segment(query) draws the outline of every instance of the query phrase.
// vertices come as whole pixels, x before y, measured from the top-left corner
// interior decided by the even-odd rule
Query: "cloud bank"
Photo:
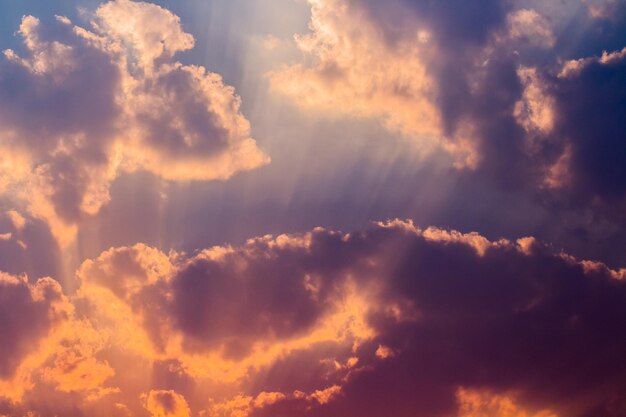
[[[70,302],[49,279],[33,284],[8,275],[3,281],[0,323],[18,336],[4,342],[11,355],[3,355],[1,383],[9,381],[20,389],[0,403],[0,412],[13,416],[32,411],[34,415],[271,416],[412,416],[416,413],[434,416],[620,416],[624,411],[625,338],[621,330],[626,323],[626,271],[611,270],[601,263],[578,260],[530,238],[490,241],[476,233],[465,234],[436,228],[420,229],[408,222],[394,221],[349,234],[321,228],[299,235],[268,236],[252,239],[240,247],[218,246],[194,254],[166,253],[143,245],[113,248],[84,263],[77,274],[81,286]],[[40,326],[13,326],[16,312]],[[28,369],[28,379],[17,379],[20,369]]]

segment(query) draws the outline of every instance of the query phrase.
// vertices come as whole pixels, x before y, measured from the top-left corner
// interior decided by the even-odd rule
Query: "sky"
[[[151,2],[128,0],[2,0],[0,8],[0,417],[191,417],[623,417],[626,413],[626,4],[624,0],[448,0],[162,0]]]

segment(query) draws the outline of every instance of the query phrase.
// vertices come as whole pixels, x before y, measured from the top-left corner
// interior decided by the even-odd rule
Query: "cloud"
[[[396,416],[619,417],[625,410],[626,270],[572,257],[533,238],[491,240],[482,235],[435,228],[420,229],[409,222],[391,220],[351,234],[319,228],[301,234],[257,237],[239,246],[218,246],[192,253],[166,252],[143,244],[112,248],[84,262],[77,272],[77,293],[66,296],[50,277],[31,282],[24,276],[0,274],[0,333],[9,336],[0,341],[0,415],[212,415],[221,417]],[[570,193],[584,204],[618,201],[625,195],[622,136],[624,49],[591,56],[565,52],[562,22],[524,2],[514,9],[509,2],[437,2],[312,0],[311,33],[296,38],[307,59],[269,75],[273,89],[293,98],[305,110],[380,119],[389,129],[413,138],[421,147],[442,146],[452,153],[457,165],[511,187],[537,187],[540,193]],[[118,0],[100,6],[88,27],[79,27],[60,15],[52,25],[27,15],[19,28],[26,53],[7,51],[0,65],[0,152],[0,191],[24,207],[4,213],[0,243],[7,246],[44,218],[62,244],[71,242],[82,217],[95,214],[108,203],[110,186],[121,174],[141,170],[168,181],[220,180],[268,162],[252,139],[235,91],[207,69],[178,62],[175,56],[194,47],[194,38],[182,29],[178,17],[159,6]],[[591,8],[586,19],[607,20]]]
[[[453,6],[406,1],[391,1],[383,8],[375,2],[365,0],[354,2],[339,0],[311,0],[311,33],[296,36],[297,45],[307,56],[306,61],[269,73],[273,90],[289,97],[306,110],[315,109],[357,117],[371,117],[379,119],[390,129],[412,138],[416,144],[427,151],[437,144],[451,152],[458,167],[476,167],[478,160],[476,141],[472,134],[472,121],[451,120],[452,113],[457,114],[460,101],[469,99],[458,95],[469,89],[470,79],[488,57],[483,49],[493,45],[496,34],[503,38],[506,7],[498,1],[482,2],[480,7],[457,1]],[[519,19],[512,19],[514,31],[523,25],[516,23]]]
[[[611,18],[613,13],[614,13],[618,10],[619,2],[618,0],[583,0],[587,7],[590,15],[595,18]]]
[[[555,100],[549,92],[548,86],[538,73],[537,68],[527,67],[520,67],[517,71],[518,75],[523,87],[522,97],[515,103],[514,112],[514,116],[517,123],[524,128],[526,133],[525,144],[526,152],[531,155],[541,150],[545,145],[544,141],[550,140],[550,136],[554,128],[555,122]]]
[[[625,134],[619,113],[622,106],[620,69],[623,61],[623,29],[624,5],[619,2],[573,2],[546,6],[530,0],[514,4],[497,0],[472,4],[465,2],[441,5],[427,2],[393,0],[382,7],[374,1],[311,0],[310,33],[296,36],[296,42],[305,55],[303,61],[270,73],[273,90],[290,98],[305,111],[320,111],[347,116],[380,119],[389,129],[409,136],[424,150],[437,144],[451,153],[453,165],[477,181],[540,198],[548,205],[558,198],[573,208],[585,210],[593,200],[600,206],[623,202],[626,190],[622,187],[623,145],[617,138]],[[611,19],[585,12],[607,6],[613,10]],[[615,52],[602,52],[603,48],[622,42]],[[612,221],[623,223],[623,216],[611,214]],[[598,51],[599,58],[587,57],[590,51]]]
[[[149,412],[152,417],[188,417],[192,415],[186,401],[183,396],[173,391],[157,390],[159,391],[154,390],[143,396],[145,407]]]
[[[254,239],[242,248],[217,247],[203,251],[192,257],[173,253],[168,256],[155,249],[142,245],[112,249],[83,264],[77,274],[80,281],[79,296],[89,304],[92,316],[105,323],[114,323],[114,337],[129,350],[156,360],[179,360],[190,375],[219,380],[226,384],[241,379],[250,369],[265,366],[287,352],[305,348],[315,344],[335,341],[351,344],[370,337],[370,331],[360,310],[366,301],[348,282],[332,282],[338,271],[330,270],[328,274],[315,270],[311,264],[322,261],[320,253],[315,259],[306,259],[310,236],[293,237],[282,236],[275,239],[270,237]]]
[[[182,30],[179,18],[167,10],[149,3],[115,0],[100,6],[93,16],[90,28],[75,26],[66,17],[58,17],[52,24],[43,24],[34,16],[24,16],[18,32],[24,42],[26,53],[23,57],[12,50],[5,50],[5,58],[0,64],[0,134],[3,139],[2,151],[5,157],[0,165],[0,192],[10,193],[35,216],[47,220],[53,232],[62,245],[72,241],[81,217],[96,214],[109,200],[109,186],[121,173],[142,170],[172,181],[226,179],[239,171],[252,169],[269,162],[251,137],[249,123],[239,110],[240,101],[233,88],[224,84],[220,76],[199,66],[182,64],[175,59],[175,54],[193,48],[194,38]]]
[[[42,342],[66,320],[71,310],[71,306],[62,292],[60,285],[51,278],[43,278],[32,284],[27,281],[26,277],[13,276],[2,272],[0,276],[0,332],[3,336],[0,345],[0,387],[4,397],[19,397],[27,387],[31,384],[29,372],[30,362],[37,363],[38,350],[42,347]]]
[[[401,416],[419,413],[430,415],[454,415],[459,386],[469,391],[487,389],[495,395],[482,406],[475,405],[475,412],[509,407],[520,415],[558,415],[581,416],[592,410],[607,416],[624,405],[618,399],[625,388],[619,379],[625,365],[617,353],[624,341],[613,338],[626,317],[620,300],[626,295],[622,272],[609,272],[604,265],[597,270],[531,240],[490,242],[478,235],[451,233],[437,229],[418,230],[406,223],[397,222],[344,238],[346,246],[358,247],[359,256],[350,264],[351,275],[359,277],[359,287],[368,288],[367,282],[378,282],[381,292],[370,298],[369,322],[374,325],[375,337],[356,351],[359,361],[356,369],[341,378],[342,394],[337,400],[312,408],[292,398],[252,415],[307,415],[316,416],[339,415],[377,416],[386,413]],[[515,392],[518,403],[514,408],[505,398]],[[381,345],[395,353],[381,358]],[[382,308],[394,306],[402,313]],[[601,349],[597,343],[601,340],[608,342]],[[600,352],[614,352],[607,358]],[[614,381],[610,389],[603,382]],[[572,403],[572,395],[582,399]],[[596,297],[603,298],[601,308]]]
[[[501,417],[556,417],[554,414],[546,410],[535,412],[528,412],[520,408],[510,396],[493,395],[488,392],[475,391],[459,389],[456,394],[459,405],[459,417],[476,417],[480,416]]]
[[[14,227],[17,231],[22,231],[26,225],[27,221],[22,214],[21,215],[18,211],[12,210],[10,210],[6,212],[7,217],[9,218]]]
[[[555,42],[555,37],[552,31],[549,21],[535,10],[531,9],[521,9],[511,13],[507,17],[507,23],[509,27],[509,36],[515,40],[523,40],[541,47],[550,48],[554,46]]]
[[[1,311],[3,341],[0,345],[2,350],[0,366],[0,374],[3,378],[12,376],[20,361],[36,344],[38,339],[43,338],[55,324],[63,318],[65,299],[61,292],[60,286],[52,279],[42,279],[31,285],[24,278],[8,275],[3,273],[0,277],[0,289],[2,298]]]
[[[358,5],[351,7],[339,0],[311,1],[311,33],[296,37],[297,46],[314,60],[312,65],[298,64],[270,73],[272,89],[294,99],[296,103],[306,109],[319,109],[327,113],[337,112],[351,116],[379,118],[390,128],[426,141],[436,140],[440,130],[439,116],[434,104],[436,90],[432,76],[428,74],[422,56],[431,50],[428,31],[423,31],[409,39],[399,40],[394,48],[390,47],[383,34]]]
[[[320,228],[304,234],[257,237],[238,247],[218,246],[192,254],[167,253],[142,245],[114,248],[83,264],[78,273],[80,288],[70,304],[48,280],[34,286],[14,277],[7,280],[9,288],[22,288],[21,317],[38,317],[41,329],[15,325],[15,304],[0,315],[19,336],[6,340],[3,383],[13,383],[18,374],[26,378],[12,406],[35,410],[42,408],[40,393],[56,396],[54,412],[65,415],[72,406],[90,415],[141,414],[145,408],[155,415],[188,415],[202,412],[220,416],[378,416],[385,412],[395,415],[469,416],[474,414],[534,416],[620,416],[623,404],[626,338],[621,336],[626,319],[626,270],[612,270],[602,263],[576,259],[530,238],[491,241],[476,233],[467,234],[435,228],[419,229],[409,222],[395,220],[348,234]],[[61,323],[51,332],[49,299],[63,304]],[[37,286],[54,287],[38,302]]]
[[[604,52],[601,57],[572,60],[566,62],[555,81],[555,95],[559,122],[556,128],[567,144],[571,154],[568,170],[572,180],[572,191],[583,198],[599,198],[605,201],[619,203],[626,194],[624,183],[626,172],[622,163],[626,155],[626,147],[623,142],[624,128],[620,115],[626,107],[626,96],[624,89],[626,79],[622,76],[626,63],[626,49],[610,53]]]
[[[209,415],[220,417],[246,417],[256,409],[260,409],[284,400],[289,397],[283,393],[275,392],[261,392],[256,397],[241,395],[236,396],[233,398],[220,402],[213,401],[209,407]]]

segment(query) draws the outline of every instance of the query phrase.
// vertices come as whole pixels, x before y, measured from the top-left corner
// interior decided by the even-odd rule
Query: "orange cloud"
[[[481,235],[433,228],[421,229],[408,222],[396,220],[349,234],[318,228],[303,234],[259,237],[237,247],[219,246],[192,254],[165,253],[142,244],[111,249],[84,263],[76,274],[81,284],[75,297],[64,297],[57,283],[48,278],[31,285],[26,279],[3,274],[0,283],[0,327],[10,337],[1,340],[0,412],[15,416],[46,409],[58,415],[72,415],[68,409],[99,417],[125,415],[246,417],[320,415],[377,416],[385,409],[400,416],[403,409],[431,415],[543,417],[574,414],[613,400],[622,387],[623,359],[605,352],[621,352],[626,339],[618,337],[603,339],[626,321],[624,274],[598,262],[583,261],[555,251],[532,238],[491,241]],[[571,373],[554,375],[553,367],[573,369]],[[558,389],[526,383],[531,377]],[[526,406],[526,398],[537,398],[531,409]],[[573,405],[563,398],[582,398]]]
[[[521,9],[510,13],[507,17],[508,30],[509,30],[508,36],[515,40],[522,40],[541,47],[549,48],[555,45],[555,36],[547,18],[539,14],[536,10],[530,9]]]
[[[273,90],[292,98],[300,106],[306,109],[318,109],[328,113],[341,113],[351,116],[380,118],[389,128],[415,138],[425,147],[437,140],[441,134],[440,117],[435,105],[436,87],[423,59],[424,55],[432,52],[428,32],[417,31],[412,38],[401,40],[392,48],[379,30],[363,11],[343,0],[310,0],[311,10],[310,34],[295,36],[298,47],[313,58],[313,65],[298,64],[269,73]]]
[[[187,403],[183,396],[171,390],[152,390],[148,394],[144,394],[142,398],[145,407],[149,412],[152,417],[191,417],[191,412]]]
[[[417,23],[404,25],[405,21],[393,13],[412,15],[411,7],[395,4],[390,5],[390,14],[378,17],[375,6],[370,10],[367,2],[351,2],[343,0],[309,0],[311,7],[310,33],[295,36],[296,44],[307,57],[306,61],[270,72],[269,77],[274,91],[290,98],[302,109],[320,111],[328,114],[380,119],[390,130],[401,133],[413,139],[423,149],[431,149],[436,144],[451,153],[456,168],[476,168],[480,161],[479,144],[482,139],[473,116],[463,117],[451,124],[446,118],[442,95],[461,92],[446,92],[448,82],[467,86],[469,94],[478,94],[482,88],[490,89],[489,79],[485,78],[486,66],[499,49],[510,49],[513,45],[526,44],[548,48],[554,45],[555,38],[548,20],[533,9],[514,10],[507,14],[505,27],[494,31],[478,49],[468,41],[467,49],[472,51],[467,63],[453,51],[446,51],[446,33],[437,33],[427,16],[417,19]],[[529,113],[532,123],[545,127],[550,122],[549,103],[538,103],[538,89],[534,83],[527,88],[523,101],[516,109],[516,114]],[[441,80],[441,62],[459,61],[458,65],[466,67],[459,80]],[[425,5],[414,8],[429,10]]]
[[[471,390],[460,388],[457,392],[457,398],[459,405],[459,410],[458,417],[558,417],[557,415],[547,410],[543,410],[538,412],[530,412],[525,410],[517,404],[512,396],[504,395],[496,395],[485,391],[475,390]]]
[[[19,277],[0,272],[0,331],[3,336],[0,342],[0,397],[12,399],[20,399],[24,392],[33,386],[32,371],[41,365],[50,355],[49,347],[56,339],[58,331],[68,319],[73,307],[62,293],[60,285],[50,278],[43,278],[31,285],[25,276]]]

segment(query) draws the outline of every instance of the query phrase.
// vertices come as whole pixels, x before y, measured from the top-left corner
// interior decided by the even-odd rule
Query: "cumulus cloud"
[[[621,115],[626,107],[625,81],[623,74],[626,63],[626,49],[609,53],[605,52],[600,56],[567,61],[556,79],[555,95],[559,121],[557,128],[560,135],[566,140],[570,154],[568,171],[574,185],[573,191],[579,195],[603,199],[608,202],[619,201],[626,194],[624,161],[626,157],[626,147],[623,140],[624,130]]]
[[[626,270],[613,270],[598,262],[581,261],[530,238],[491,241],[476,233],[467,234],[435,228],[421,229],[408,222],[394,221],[349,234],[318,228],[302,235],[261,236],[238,247],[218,246],[194,254],[166,253],[143,245],[115,248],[83,264],[78,274],[81,285],[62,319],[65,324],[48,336],[50,315],[40,313],[41,329],[5,341],[25,347],[6,346],[6,351],[22,353],[4,356],[3,381],[14,381],[19,369],[27,369],[30,380],[13,399],[13,409],[39,410],[36,393],[45,388],[57,399],[53,411],[67,416],[72,406],[91,415],[150,415],[283,416],[379,416],[386,412],[395,415],[469,416],[478,413],[497,416],[585,416],[592,412],[604,416],[619,416],[623,410],[626,337],[620,332],[626,322]],[[49,312],[52,299],[68,304],[58,289],[38,302],[37,286],[51,287],[51,280],[35,285],[14,277],[7,280],[25,294],[22,317],[35,317],[33,311]],[[35,356],[25,348],[39,339],[46,341]],[[14,323],[12,312],[2,310],[2,323]],[[15,334],[28,329],[15,327]]]
[[[541,142],[549,139],[554,127],[555,121],[555,106],[554,99],[548,91],[547,83],[542,79],[536,68],[520,67],[517,72],[523,87],[522,97],[515,103],[514,112],[515,119],[519,125],[523,127],[526,132],[526,150],[530,155],[542,149],[544,144]]]
[[[157,391],[153,390],[142,397],[145,403],[145,407],[149,412],[152,417],[191,417],[191,412],[184,397],[174,391],[159,390]]]
[[[319,416],[340,415],[376,416],[385,413],[401,416],[424,415],[470,415],[483,412],[487,415],[553,415],[582,416],[594,409],[601,415],[617,415],[624,406],[619,399],[625,387],[619,382],[624,362],[617,353],[625,340],[613,339],[626,314],[617,299],[608,309],[592,307],[596,295],[606,300],[626,296],[622,272],[608,272],[606,268],[598,275],[584,264],[529,239],[513,242],[502,240],[493,242],[474,234],[464,235],[435,229],[419,230],[407,223],[397,222],[344,238],[345,244],[359,248],[360,255],[350,268],[362,287],[376,281],[382,288],[370,304],[369,319],[377,335],[355,351],[359,358],[357,368],[340,376],[342,394],[333,401],[312,408],[303,401],[289,399],[254,414],[271,416],[305,415]],[[597,340],[607,340],[608,345],[594,353]],[[404,312],[392,314],[393,308],[381,308],[395,305]],[[615,381],[611,389],[603,385],[606,380]],[[612,357],[600,359],[601,352],[610,352]],[[572,395],[582,400],[571,403]],[[620,370],[610,371],[616,365]]]
[[[66,17],[57,17],[56,21],[44,24],[32,16],[25,16],[18,31],[27,52],[23,57],[12,50],[5,50],[5,58],[0,64],[0,132],[4,157],[0,165],[0,192],[12,195],[35,216],[46,220],[59,241],[65,245],[73,239],[79,219],[83,216],[96,214],[108,201],[111,182],[122,173],[143,170],[171,181],[226,179],[239,171],[251,169],[267,163],[268,159],[257,147],[250,135],[250,125],[239,110],[240,100],[233,88],[224,84],[220,76],[199,66],[181,64],[175,58],[176,53],[192,49],[194,38],[182,30],[179,18],[167,10],[149,3],[115,0],[100,6],[94,13],[90,28],[75,26]]]
[[[297,46],[311,58],[304,62],[272,72],[270,78],[274,90],[294,99],[296,103],[306,109],[317,109],[354,116],[379,118],[390,128],[414,139],[421,147],[428,149],[437,143],[452,153],[458,167],[475,167],[478,162],[476,140],[473,136],[474,124],[468,119],[451,121],[448,112],[459,112],[450,106],[458,106],[459,93],[469,88],[469,75],[479,70],[488,58],[483,48],[494,43],[495,35],[504,36],[505,7],[497,1],[485,2],[479,7],[461,2],[450,5],[443,5],[398,1],[387,2],[384,8],[372,1],[349,2],[342,0],[311,0],[311,33],[296,36]],[[511,37],[521,38],[524,16],[514,15],[512,19]],[[544,30],[537,19],[530,19],[537,28]]]
[[[295,37],[298,45],[312,60],[272,72],[270,77],[274,91],[291,97],[303,108],[339,112],[348,115],[381,118],[387,127],[411,137],[427,150],[437,143],[451,153],[457,168],[475,168],[491,156],[483,149],[493,136],[503,135],[505,128],[514,149],[516,141],[522,141],[522,132],[510,132],[515,102],[520,100],[520,82],[515,79],[515,65],[507,55],[514,48],[551,47],[556,41],[548,20],[533,9],[509,10],[510,6],[498,1],[483,2],[479,7],[461,2],[453,6],[399,1],[388,2],[384,9],[372,1],[347,2],[340,0],[311,1],[312,15],[309,34]],[[533,105],[534,120],[541,116]]]
[[[459,407],[459,417],[476,417],[480,416],[501,417],[556,417],[556,415],[547,410],[543,410],[536,412],[524,410],[518,406],[512,396],[500,395],[495,395],[491,393],[478,390],[473,391],[464,389],[459,389],[456,394]]]
[[[392,221],[348,234],[319,227],[303,234],[256,237],[239,246],[218,246],[191,253],[163,251],[143,244],[110,248],[79,267],[77,293],[65,296],[52,278],[30,281],[25,277],[0,273],[0,344],[0,415],[178,416],[205,415],[220,417],[381,416],[620,417],[626,413],[626,335],[626,270],[571,256],[531,238],[491,240],[482,235],[435,228],[419,229],[410,222]],[[524,1],[518,5],[498,0],[448,2],[311,0],[311,32],[295,39],[308,60],[270,73],[272,89],[290,97],[305,109],[380,119],[390,129],[413,138],[426,148],[436,143],[452,152],[458,167],[469,167],[509,186],[537,186],[547,192],[569,192],[585,203],[622,198],[626,193],[623,134],[625,50],[556,59],[566,49],[558,20]],[[23,207],[3,213],[0,245],[14,244],[38,220],[45,219],[61,244],[71,242],[81,217],[96,214],[109,200],[110,185],[122,173],[142,170],[168,181],[224,179],[267,162],[267,157],[257,148],[234,90],[207,69],[178,62],[175,56],[194,47],[194,38],[183,30],[177,16],[158,6],[125,0],[113,0],[97,9],[88,27],[76,26],[65,16],[48,25],[29,15],[17,30],[24,42],[24,53],[6,50],[0,73],[0,192]],[[605,12],[590,6],[588,19],[606,20]]]
[[[0,331],[3,336],[0,345],[0,398],[19,401],[27,390],[32,389],[35,383],[34,371],[40,369],[56,347],[57,336],[66,324],[74,308],[63,294],[59,283],[50,278],[42,278],[31,284],[25,276],[15,276],[0,272]]]
[[[38,341],[46,336],[55,325],[65,317],[67,302],[61,291],[60,285],[54,280],[47,278],[42,279],[33,284],[28,283],[25,277],[18,277],[2,273],[0,277],[0,332],[4,335],[0,344],[0,378],[5,379],[12,377],[23,358],[36,348]]]
[[[302,62],[270,73],[274,91],[290,97],[303,108],[329,111],[346,115],[381,119],[390,129],[404,133],[423,145],[437,143],[452,153],[456,168],[473,168],[465,174],[507,188],[542,196],[543,201],[565,197],[569,204],[579,208],[594,200],[599,204],[624,199],[622,167],[624,130],[619,113],[622,107],[621,79],[617,74],[623,60],[623,26],[624,6],[623,2],[583,1],[545,5],[531,1],[515,3],[496,0],[472,4],[465,2],[441,5],[428,2],[394,0],[381,5],[374,1],[311,0],[310,33],[296,36],[296,42],[306,57]],[[613,12],[609,20],[597,10],[610,7]],[[621,43],[615,52],[601,52],[604,47]],[[590,50],[602,54],[599,58],[588,57]]]
[[[509,27],[509,36],[515,40],[522,40],[543,47],[549,48],[555,45],[555,37],[552,31],[549,21],[535,10],[531,9],[522,9],[511,13],[507,17],[507,23]]]
[[[285,236],[274,239],[270,237],[254,239],[242,248],[218,247],[203,251],[192,257],[176,254],[167,255],[155,249],[140,245],[111,249],[93,260],[86,261],[77,273],[80,283],[79,295],[89,304],[93,317],[106,323],[115,323],[115,337],[130,350],[160,360],[177,359],[185,370],[192,375],[233,382],[245,376],[250,367],[265,366],[287,352],[324,342],[339,341],[354,343],[369,337],[371,333],[360,311],[366,301],[348,282],[334,281],[337,270],[324,273],[307,264],[322,261],[321,254],[303,264],[294,260],[306,256],[310,236],[291,237]]]
[[[307,109],[320,109],[327,112],[340,112],[355,116],[380,118],[392,129],[421,138],[422,142],[435,139],[440,133],[439,115],[434,104],[436,91],[434,81],[427,71],[422,56],[432,50],[426,28],[409,39],[398,40],[397,45],[392,49],[384,35],[363,10],[349,5],[341,0],[311,0],[311,33],[295,37],[298,47],[313,58],[314,65],[299,64],[270,73],[271,84],[274,90],[293,98],[298,104]]]
[[[587,7],[590,15],[595,18],[611,18],[613,13],[615,13],[619,8],[619,0],[583,0]]]

